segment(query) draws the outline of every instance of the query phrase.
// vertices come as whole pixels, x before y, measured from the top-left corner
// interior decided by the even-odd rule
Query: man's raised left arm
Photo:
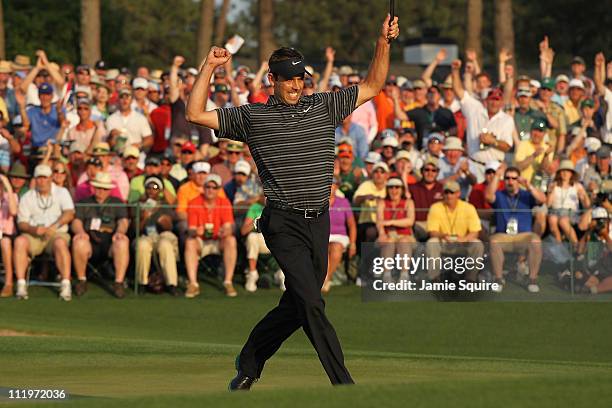
[[[375,52],[366,77],[364,81],[359,86],[357,101],[356,106],[359,106],[378,95],[384,86],[389,67],[390,49],[391,41],[395,39],[399,36],[399,30],[398,17],[395,17],[390,25],[390,17],[388,14],[381,28],[380,35],[377,40],[376,45]]]

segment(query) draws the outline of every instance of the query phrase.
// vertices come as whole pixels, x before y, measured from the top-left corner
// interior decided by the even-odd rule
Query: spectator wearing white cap
[[[73,219],[75,214],[73,201],[69,193],[65,188],[54,185],[51,180],[52,170],[48,165],[38,165],[34,170],[35,187],[24,195],[19,203],[18,216],[18,227],[21,233],[15,240],[15,274],[17,278],[17,289],[16,296],[21,299],[28,299],[28,293],[25,279],[27,269],[32,258],[46,252],[54,257],[56,265],[61,277],[60,298],[66,301],[71,300],[71,286],[70,282],[71,258],[69,249],[70,237],[68,233],[68,225]]]
[[[384,162],[389,166],[393,165],[395,159],[395,155],[399,145],[398,137],[397,132],[391,129],[386,129],[381,133],[382,143],[382,152],[381,154],[383,162]]]
[[[93,151],[93,147],[97,144],[103,141],[106,134],[106,130],[104,126],[103,122],[92,120],[92,107],[91,100],[87,98],[78,98],[76,101],[76,109],[79,120],[77,125],[69,129],[64,140],[71,141],[73,146],[75,145],[82,149],[86,154],[91,155]]]
[[[568,100],[564,103],[563,107],[565,111],[567,118],[567,122],[571,124],[579,120],[581,116],[580,113],[580,105],[581,101],[585,98],[585,88],[582,80],[573,78],[569,83],[569,87]]]
[[[134,146],[127,146],[124,150],[122,156],[122,161],[123,169],[125,173],[130,181],[135,177],[141,175],[143,172],[139,166],[140,152],[138,148]]]
[[[381,157],[380,153],[374,152],[375,151],[370,151],[364,160],[364,164],[363,175],[366,178],[370,178],[371,180],[372,176],[373,168],[375,164],[382,161],[382,157]]]
[[[132,84],[133,94],[133,99],[131,103],[131,109],[145,116],[151,125],[150,115],[158,106],[157,104],[148,99],[149,82],[146,78],[142,77],[138,77],[133,80]]]
[[[372,170],[372,178],[363,182],[354,193],[353,200],[353,205],[360,207],[360,211],[358,223],[358,242],[374,242],[377,236],[376,221],[376,216],[377,200],[386,197],[386,183],[390,173],[389,166],[383,162],[375,163]]]
[[[456,181],[461,187],[461,199],[467,199],[471,185],[478,183],[477,174],[478,170],[475,164],[466,157],[463,156],[464,150],[460,139],[453,137],[448,137],[445,142],[444,149],[444,157],[438,161],[438,165],[439,171],[437,179],[443,184],[448,181]]]
[[[226,295],[233,298],[237,295],[232,282],[237,254],[237,246],[236,239],[233,234],[234,226],[234,220],[231,202],[225,198],[219,197],[218,190],[222,188],[221,178],[215,174],[209,174],[205,180],[203,193],[188,203],[188,223],[189,231],[185,246],[184,259],[189,281],[185,297],[192,298],[199,295],[200,291],[197,279],[197,269],[199,260],[210,254],[223,254],[223,260],[225,271],[224,285]]]
[[[577,79],[581,81],[584,85],[587,96],[591,97],[594,89],[594,85],[592,80],[585,75],[586,69],[586,63],[584,59],[580,56],[574,56],[571,62],[571,79]]]
[[[552,101],[562,107],[569,98],[569,84],[570,80],[568,76],[564,74],[559,74],[555,79],[555,86],[554,91],[555,93],[552,98]]]
[[[223,188],[227,197],[233,205],[236,224],[242,225],[242,218],[250,206],[256,202],[263,202],[263,188],[256,178],[256,175],[252,171],[250,164],[244,160],[239,160],[234,166],[232,180],[225,184]]]

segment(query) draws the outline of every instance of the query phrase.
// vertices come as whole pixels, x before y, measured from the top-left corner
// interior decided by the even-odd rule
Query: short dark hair
[[[510,166],[505,170],[504,175],[505,177],[508,173],[513,172],[514,172],[520,176],[521,175],[521,171],[516,167],[514,166]]]
[[[287,47],[282,47],[275,50],[271,55],[268,63],[270,67],[274,63],[275,63],[295,58],[302,60],[304,59],[303,55],[300,52],[293,48]],[[273,73],[274,78],[277,79],[277,75]]]

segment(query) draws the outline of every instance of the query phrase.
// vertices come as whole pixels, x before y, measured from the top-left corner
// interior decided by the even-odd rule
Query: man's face
[[[50,192],[52,182],[50,177],[46,177],[40,176],[35,178],[35,182],[36,188],[40,193],[46,193]]]
[[[208,174],[204,172],[194,173],[194,178],[193,180],[196,185],[200,187],[204,186],[205,180]]]
[[[8,83],[8,82],[10,75],[7,73],[0,73],[0,90],[4,90],[7,89]]]
[[[95,197],[98,202],[104,202],[110,195],[110,191],[112,190],[95,187],[94,186],[94,191]]]
[[[539,95],[541,100],[546,103],[550,101],[552,97],[553,93],[554,92],[550,89],[546,88],[541,88],[539,92]]]
[[[459,160],[459,159],[462,155],[462,151],[460,150],[445,150],[445,155],[447,159],[450,164],[455,165]]]
[[[83,69],[79,69],[81,70],[77,71],[76,80],[78,85],[89,85],[90,81],[90,77],[89,70]]]
[[[444,101],[448,103],[452,102],[454,100],[455,96],[454,92],[452,88],[443,88],[442,92],[443,94]]]
[[[205,199],[210,202],[214,201],[218,195],[218,191],[219,187],[213,182],[208,182],[204,187],[204,191]]]
[[[157,165],[149,164],[150,165],[145,165],[145,173],[147,176],[158,175],[160,174],[161,170],[161,166]]]
[[[604,158],[598,158],[597,161],[597,165],[600,172],[600,173],[605,174],[609,172],[610,170],[610,157],[608,156]]]
[[[90,180],[93,180],[98,172],[102,169],[98,166],[93,164],[88,164],[86,168],[86,172]]]
[[[295,77],[291,79],[286,79],[280,76],[275,80],[273,75],[269,73],[269,79],[274,88],[274,95],[278,97],[283,102],[290,105],[294,105],[298,103],[304,87],[304,75]]]
[[[228,161],[230,164],[234,164],[239,161],[242,157],[242,153],[238,151],[228,151]]]
[[[518,100],[519,108],[523,110],[528,110],[531,99],[531,97],[530,96],[522,95],[518,97]]]
[[[490,184],[492,182],[495,175],[496,171],[491,169],[487,169],[485,173],[485,182],[486,184]]]
[[[91,110],[89,105],[82,104],[77,107],[77,113],[81,121],[86,121],[90,118],[91,114]]]
[[[17,177],[10,177],[9,180],[11,184],[11,185],[15,191],[19,191],[26,183],[26,179]]]
[[[427,93],[427,101],[429,105],[433,106],[437,106],[439,102],[440,98],[440,94],[438,90],[432,86]]]
[[[246,182],[248,178],[248,177],[246,174],[242,173],[234,173],[234,179],[237,185],[240,186],[244,185]]]
[[[583,75],[586,69],[586,68],[583,64],[579,63],[572,63],[571,66],[571,70],[573,77],[579,77]]]
[[[545,134],[546,133],[541,130],[537,129],[532,129],[530,133],[531,140],[533,144],[538,145],[542,142]]]
[[[484,75],[481,75],[477,77],[476,81],[476,85],[478,90],[482,90],[486,89],[491,88],[491,81],[488,76]]]
[[[164,176],[168,176],[171,170],[173,165],[172,164],[169,160],[165,159],[161,161],[161,174]]]
[[[346,171],[351,169],[352,167],[353,161],[353,157],[340,157],[339,160],[339,165],[340,169]]]
[[[180,159],[182,164],[183,163],[185,165],[194,161],[195,153],[190,150],[181,150]]]
[[[147,95],[149,100],[157,104],[161,99],[161,97],[160,92],[156,89],[149,89]]]
[[[402,89],[400,92],[400,96],[402,100],[406,101],[410,101],[414,100],[415,94],[413,89]]]
[[[595,111],[593,107],[588,106],[584,106],[581,108],[582,116],[583,118],[588,119],[592,119]]]
[[[454,206],[458,201],[460,197],[461,191],[453,192],[449,190],[445,190],[444,193],[444,201],[447,206]]]
[[[555,89],[558,94],[563,95],[567,95],[567,94],[569,90],[569,85],[568,83],[564,81],[560,81],[555,85]]]
[[[146,98],[147,94],[147,89],[143,88],[135,88],[134,91],[134,96],[137,101],[142,101]]]
[[[425,99],[426,97],[427,92],[426,88],[420,88],[420,87],[414,89],[415,99],[421,101]]]
[[[571,87],[569,91],[569,98],[574,102],[580,101],[583,97],[584,95],[584,91],[582,88],[576,87]]]
[[[360,83],[360,77],[361,76],[352,74],[348,76],[347,82],[347,86],[356,85]]]
[[[394,157],[395,153],[395,148],[392,146],[384,146],[382,152],[382,156],[387,159]]]
[[[132,172],[136,170],[138,165],[138,158],[133,156],[128,156],[123,159],[123,168],[129,171]]]
[[[388,175],[383,169],[379,168],[377,168],[373,173],[373,179],[374,183],[378,185],[386,183],[386,182]]]
[[[488,98],[486,101],[486,105],[488,113],[491,115],[493,115],[500,111],[501,108],[504,102],[500,99],[494,98]]]
[[[41,107],[46,108],[48,108],[50,105],[51,107],[52,99],[52,94],[39,94],[39,98],[41,103]]]
[[[226,92],[215,92],[214,96],[214,100],[216,105],[221,107],[225,105],[229,102],[229,94]]]
[[[512,195],[516,194],[519,190],[519,184],[518,180],[520,175],[515,171],[506,171],[504,179],[507,192]]]
[[[396,87],[395,83],[391,82],[387,82],[384,87],[384,92],[387,96],[391,96],[394,88]]]
[[[427,146],[428,147],[428,151],[433,155],[437,157],[439,157],[443,147],[441,142],[439,140],[435,139],[430,139]]]
[[[132,98],[131,94],[121,94],[119,98],[120,111],[126,112],[130,110],[131,102],[132,102]]]

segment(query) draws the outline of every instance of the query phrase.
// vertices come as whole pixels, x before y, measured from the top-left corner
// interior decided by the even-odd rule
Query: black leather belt
[[[289,212],[294,214],[301,215],[303,218],[308,219],[318,218],[329,210],[327,208],[311,209],[300,209],[288,206],[277,201],[267,200],[266,205],[268,207]]]

